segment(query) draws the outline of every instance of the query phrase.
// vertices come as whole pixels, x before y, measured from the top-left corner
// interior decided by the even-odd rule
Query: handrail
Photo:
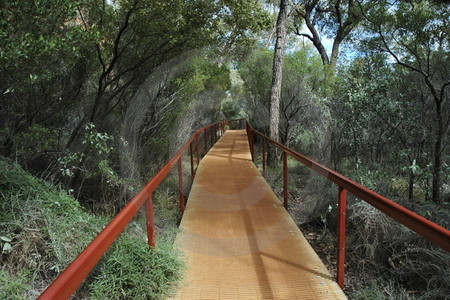
[[[77,257],[46,289],[39,297],[40,300],[47,299],[68,299],[83,281],[92,269],[138,211],[145,204],[146,218],[148,241],[150,247],[155,247],[155,233],[152,196],[154,191],[177,163],[178,165],[180,204],[180,210],[184,212],[184,198],[182,186],[182,168],[181,159],[183,154],[187,151],[188,147],[190,151],[191,175],[194,176],[193,144],[195,139],[197,155],[197,168],[200,162],[199,137],[202,131],[205,145],[205,155],[208,151],[208,144],[212,147],[217,140],[224,134],[227,121],[223,120],[218,122],[204,127],[196,131],[172,158],[159,171],[128,203]]]
[[[229,121],[230,126],[237,121],[239,125],[244,122],[248,137],[250,150],[253,158],[254,154],[253,135],[255,134],[262,138],[263,176],[266,172],[265,161],[265,150],[267,142],[273,145],[283,151],[284,193],[283,193],[286,210],[288,197],[287,186],[287,155],[291,156],[324,177],[338,185],[338,263],[337,282],[343,289],[344,281],[345,242],[346,208],[346,192],[348,191],[359,198],[365,201],[393,219],[409,228],[431,242],[445,250],[450,252],[450,231],[390,200],[346,177],[316,162],[310,158],[298,152],[283,145],[251,127],[248,121],[244,119]]]

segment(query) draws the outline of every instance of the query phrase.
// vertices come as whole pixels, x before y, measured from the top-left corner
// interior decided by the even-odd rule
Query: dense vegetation
[[[254,127],[269,134],[269,123],[274,33],[278,1],[226,0],[211,1],[195,0],[103,0],[35,0],[31,1],[1,1],[0,6],[0,178],[0,230],[2,253],[0,264],[0,298],[33,298],[61,271],[138,189],[164,163],[195,129],[223,118],[248,118]],[[450,228],[450,152],[449,148],[450,104],[449,5],[439,1],[371,1],[297,0],[287,1],[286,38],[281,86],[279,138],[282,142],[438,223]],[[349,209],[349,291],[352,298],[442,298],[450,293],[450,257],[357,199],[351,199]],[[145,247],[142,216],[138,216],[97,267],[78,294],[95,298],[132,298],[146,287],[151,299],[165,293],[170,283],[180,277],[182,267],[171,245],[179,219],[173,199],[174,186],[169,179],[155,197],[161,246],[152,256]],[[315,230],[320,248],[333,247],[335,192],[332,187],[294,162],[290,162],[290,189],[294,205],[292,213],[298,224]],[[156,266],[146,275],[158,284],[144,287],[136,274],[142,275],[143,263]],[[282,174],[275,164],[269,174],[276,191]],[[120,278],[114,275],[118,269],[128,271]],[[328,261],[329,252],[320,253]]]

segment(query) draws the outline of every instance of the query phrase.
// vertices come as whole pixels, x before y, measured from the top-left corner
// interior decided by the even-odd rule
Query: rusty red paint
[[[179,193],[179,204],[181,213],[184,213],[185,206],[184,202],[183,183],[182,165],[181,156],[178,161],[178,171],[179,187],[178,185]]]
[[[287,159],[287,155],[285,151],[283,151],[282,160],[283,158],[283,192],[284,206],[287,211],[288,209],[288,172]]]
[[[345,259],[345,255],[346,225],[346,210],[347,194],[346,190],[339,186],[338,189],[338,241],[337,250],[338,254],[337,269],[337,282],[339,286],[343,289],[344,285]]]
[[[145,202],[146,221],[147,233],[148,241],[148,245],[152,248],[156,247],[155,237],[155,233],[154,214],[152,198],[152,194],[150,194],[148,198]]]
[[[265,179],[266,177],[266,142],[264,138],[262,138],[262,160],[263,174],[262,174]]]
[[[200,156],[199,137],[198,133],[195,134],[196,146],[197,162],[197,168],[198,168],[200,161]]]
[[[205,152],[205,156],[208,151],[208,148],[207,143],[208,145],[207,138],[207,130],[206,128],[204,132],[204,136]]]
[[[194,167],[193,150],[193,146],[192,143],[194,142],[191,142],[189,146],[190,159],[191,173],[191,177],[193,178],[195,176]]]

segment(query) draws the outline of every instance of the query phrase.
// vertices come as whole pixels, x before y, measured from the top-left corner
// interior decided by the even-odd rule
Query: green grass
[[[108,222],[110,218],[96,215],[86,210],[72,197],[63,190],[32,176],[16,164],[0,158],[0,224],[0,248],[3,252],[0,258],[0,299],[33,299],[83,250]],[[96,299],[157,299],[166,293],[171,283],[181,277],[182,265],[179,259],[179,253],[171,246],[176,233],[179,216],[172,195],[166,191],[172,190],[170,180],[167,188],[155,194],[154,200],[158,234],[157,238],[158,245],[156,250],[147,249],[145,223],[142,212],[136,217],[93,270],[80,290],[81,295]],[[138,298],[144,292],[147,296]]]
[[[16,275],[12,275],[8,272],[0,269],[0,299],[4,299],[17,300],[27,299],[27,292],[30,288],[27,282],[29,277],[26,272],[20,272]]]
[[[93,299],[160,299],[162,295],[166,294],[171,284],[180,279],[181,275],[182,264],[178,258],[178,254],[173,248],[171,243],[163,242],[158,243],[157,247],[150,251],[145,243],[136,240],[125,235],[123,235],[112,247],[110,254],[101,268],[101,271],[94,282],[90,286],[92,300]]]

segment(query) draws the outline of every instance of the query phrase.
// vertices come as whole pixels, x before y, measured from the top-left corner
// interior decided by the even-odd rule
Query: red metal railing
[[[97,236],[79,255],[47,288],[38,299],[65,299],[69,298],[82,282],[107,250],[132,219],[141,207],[145,204],[146,220],[148,243],[150,247],[155,247],[155,231],[152,195],[155,190],[176,164],[178,168],[179,184],[179,192],[180,210],[184,212],[185,200],[183,192],[182,167],[182,156],[189,148],[191,168],[191,176],[195,175],[193,144],[195,142],[197,165],[199,165],[201,156],[200,143],[200,136],[203,132],[203,137],[205,145],[205,155],[208,151],[208,143],[211,148],[219,138],[224,134],[227,121],[223,120],[214,124],[204,127],[195,132],[174,156],[170,160],[129,202]]]
[[[282,151],[283,169],[283,197],[285,209],[288,209],[288,179],[287,156],[292,157],[322,176],[338,185],[338,243],[337,281],[340,287],[343,288],[344,282],[345,247],[346,229],[346,209],[347,191],[378,209],[395,220],[409,228],[436,245],[450,252],[450,231],[432,222],[363,186],[352,180],[316,162],[310,158],[291,149],[253,129],[245,119],[228,121],[230,126],[236,126],[246,129],[252,158],[254,158],[254,135],[259,136],[262,140],[262,158],[263,176],[266,176],[266,149],[267,143],[271,144]]]

